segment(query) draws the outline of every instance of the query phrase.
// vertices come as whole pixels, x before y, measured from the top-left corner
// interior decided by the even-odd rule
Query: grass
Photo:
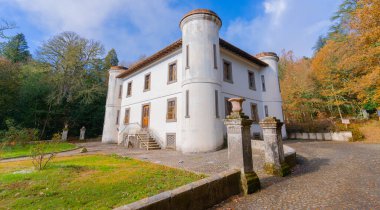
[[[6,146],[3,148],[1,156],[3,158],[13,158],[25,156],[29,156],[31,148],[34,147],[34,144],[25,144],[27,145],[22,145]],[[49,144],[48,148],[47,148],[46,152],[60,152],[69,150],[73,149],[77,147],[76,145],[65,142],[58,142],[60,143]]]
[[[109,209],[133,202],[183,185],[204,178],[204,176],[155,164],[117,156],[97,155],[86,155],[82,156],[60,157],[55,159],[45,170],[39,171],[31,170],[33,169],[31,161],[21,161],[5,163],[0,163],[0,209]]]

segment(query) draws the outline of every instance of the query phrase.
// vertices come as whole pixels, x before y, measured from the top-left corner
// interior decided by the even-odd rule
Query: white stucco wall
[[[247,116],[251,117],[251,103],[257,104],[259,119],[262,120],[265,116],[264,106],[268,105],[268,112],[269,116],[274,116],[282,121],[283,121],[282,107],[282,101],[279,89],[277,74],[277,62],[273,62],[267,67],[260,67],[237,56],[225,50],[222,50],[221,57],[221,63],[224,59],[232,64],[232,75],[233,83],[225,82],[221,77],[222,83],[223,100],[221,109],[225,114],[225,107],[224,98],[241,97],[245,98],[246,100],[243,104],[243,111]],[[256,90],[249,89],[248,71],[254,72],[255,78]],[[251,134],[259,132],[262,133],[260,126],[256,123],[254,123],[251,128]],[[264,75],[266,90],[265,93],[262,88],[261,75]],[[282,131],[283,137],[286,137],[285,127],[284,126]],[[266,63],[269,60],[265,60]]]
[[[142,108],[143,104],[150,103],[150,117],[149,128],[153,133],[161,146],[166,147],[166,133],[176,133],[176,140],[181,139],[179,121],[181,120],[180,116],[181,110],[181,83],[182,73],[180,69],[182,64],[181,48],[158,62],[151,65],[135,74],[129,76],[123,80],[123,93],[120,116],[121,122],[118,130],[128,132],[128,127],[124,123],[125,109],[130,108],[130,121],[131,126],[136,127],[136,124],[141,127],[142,113]],[[166,122],[167,100],[171,98],[176,98],[177,102],[177,122]],[[177,62],[177,82],[168,84],[168,65],[174,62]],[[149,91],[144,91],[144,85],[145,75],[150,73],[151,77],[151,85]],[[132,80],[132,92],[131,96],[126,97],[128,84]]]

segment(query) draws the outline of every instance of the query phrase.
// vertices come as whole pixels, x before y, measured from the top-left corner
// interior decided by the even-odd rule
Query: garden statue
[[[68,124],[66,123],[62,133],[62,141],[67,141],[68,133]]]
[[[78,139],[83,140],[85,139],[85,134],[86,128],[83,126],[80,130],[80,138]]]

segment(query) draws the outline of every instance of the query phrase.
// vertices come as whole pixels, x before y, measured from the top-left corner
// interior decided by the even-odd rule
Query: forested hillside
[[[280,59],[280,76],[285,115],[288,122],[308,122],[318,119],[350,118],[357,119],[363,118],[363,109],[375,116],[376,109],[380,109],[380,0],[345,0],[332,18],[333,23],[328,34],[320,36],[316,43],[314,56],[310,58],[296,58],[291,51],[284,51]]]
[[[6,36],[8,30],[15,30],[13,26],[4,22],[0,28],[2,41],[0,50],[1,54],[0,61],[0,130],[20,129],[30,133],[38,132],[38,139],[50,139],[54,133],[61,132],[66,123],[69,127],[71,136],[77,136],[81,127],[84,126],[88,129],[86,133],[88,137],[101,135],[102,131],[107,84],[107,71],[111,65],[118,65],[117,53],[113,49],[104,57],[104,49],[101,43],[81,37],[73,32],[64,32],[44,41],[32,58],[25,36],[21,33],[12,37]]]

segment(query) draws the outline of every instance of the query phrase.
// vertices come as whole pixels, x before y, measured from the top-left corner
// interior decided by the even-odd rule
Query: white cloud
[[[286,1],[288,0],[265,0],[263,4],[264,5],[265,13],[271,15],[272,22],[274,25],[278,25],[280,23],[282,16],[284,13],[287,7],[288,2]]]
[[[339,1],[323,0],[265,0],[263,3],[263,14],[248,20],[239,17],[229,23],[223,35],[228,39],[245,50],[254,54],[263,51],[272,51],[279,53],[284,49],[289,50],[293,50],[297,56],[312,56],[312,48],[317,40],[318,36],[324,34],[327,30],[330,23],[329,19],[337,8]]]
[[[178,20],[184,12],[177,9],[170,5],[174,0],[141,0],[137,1],[133,0],[57,0],[15,0],[12,4],[26,13],[27,20],[46,33],[46,38],[64,31],[73,31],[84,37],[102,41],[105,45],[107,49],[115,48],[119,54],[119,60],[124,60],[128,62],[134,60],[142,54],[150,54],[179,37]]]

